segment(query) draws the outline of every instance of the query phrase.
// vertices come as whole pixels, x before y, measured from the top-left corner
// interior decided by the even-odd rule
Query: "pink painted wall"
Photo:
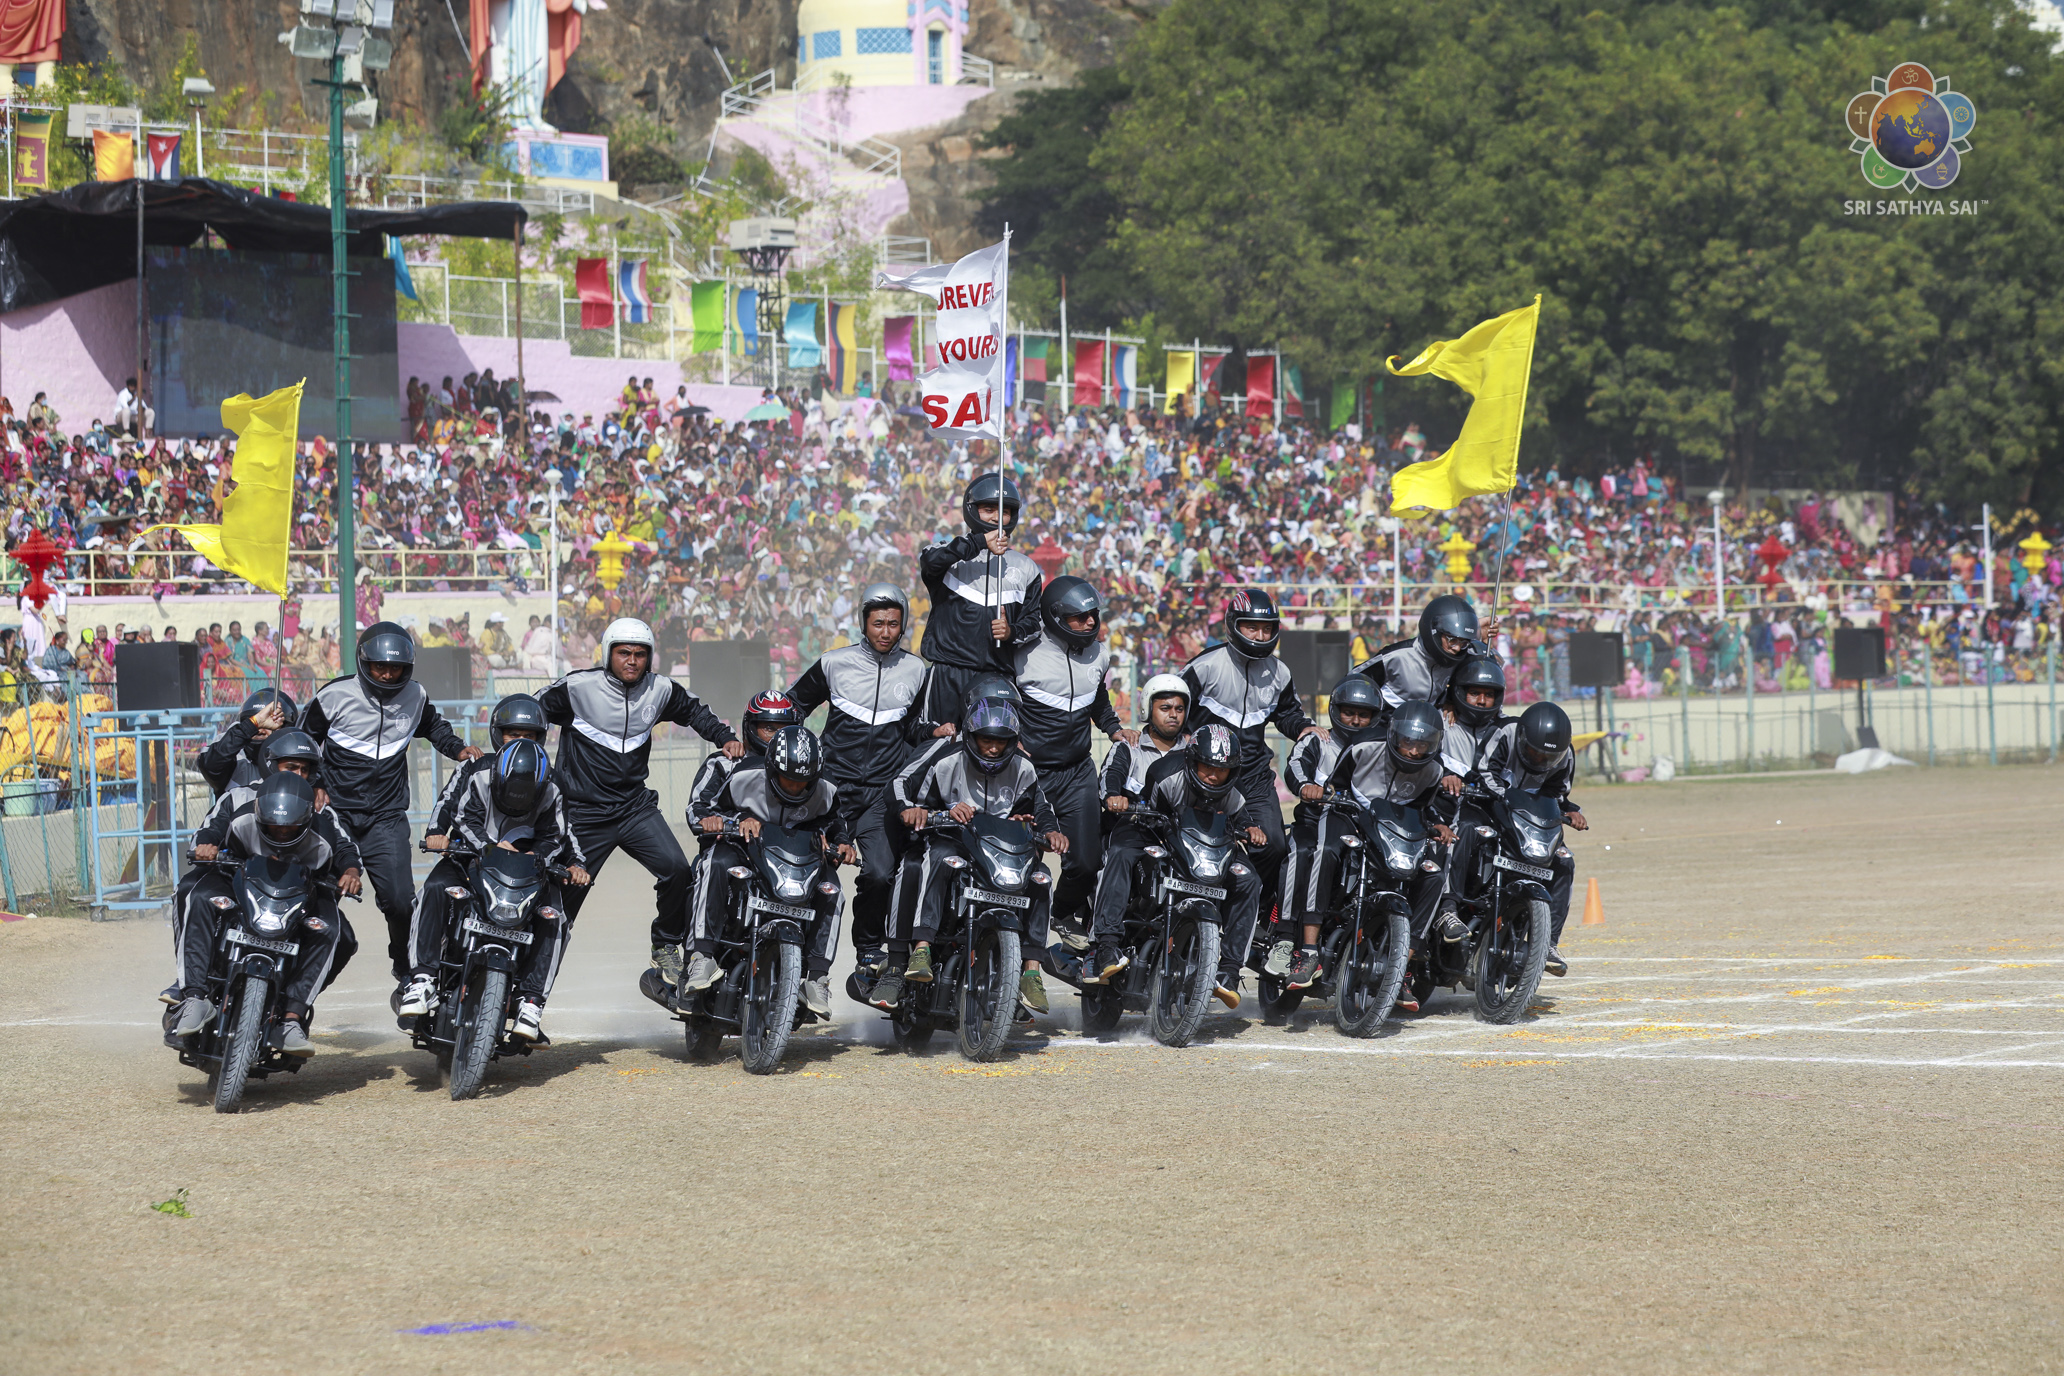
[[[761,398],[759,388],[687,381],[677,363],[661,360],[574,357],[564,341],[524,340],[524,378],[529,390],[550,392],[561,398],[558,404],[542,404],[556,416],[568,411],[599,416],[614,405],[628,376],[651,377],[662,398],[670,397],[686,381],[690,398],[727,421],[736,421]],[[399,379],[404,388],[412,375],[435,386],[446,374],[456,378],[492,367],[498,378],[513,376],[516,370],[516,341],[512,338],[461,336],[447,325],[402,322],[398,326]]]
[[[93,419],[112,420],[115,393],[136,370],[135,284],[125,281],[42,305],[0,315],[0,390],[13,404],[17,415],[24,414],[36,391],[46,391],[68,435],[86,430]]]

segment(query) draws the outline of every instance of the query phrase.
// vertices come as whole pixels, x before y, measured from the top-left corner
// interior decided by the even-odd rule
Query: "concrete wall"
[[[615,405],[628,376],[652,377],[662,398],[670,397],[686,381],[691,399],[729,422],[739,420],[759,399],[759,388],[687,381],[679,364],[664,360],[574,357],[565,341],[525,339],[523,348],[525,383],[530,390],[550,392],[561,399],[558,404],[540,403],[555,415],[571,412],[598,416]],[[404,388],[412,375],[435,386],[443,376],[459,377],[492,368],[499,378],[516,374],[516,341],[512,338],[461,336],[449,325],[404,322],[398,325],[399,379]]]
[[[17,415],[24,415],[36,391],[47,391],[67,434],[85,431],[93,419],[112,420],[115,393],[137,369],[135,283],[126,281],[0,316],[0,392],[11,400]]]

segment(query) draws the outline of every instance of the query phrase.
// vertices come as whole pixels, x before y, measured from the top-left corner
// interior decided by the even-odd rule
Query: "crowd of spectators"
[[[1293,627],[1349,631],[1365,651],[1393,637],[1392,605],[1407,613],[1456,582],[1498,588],[1516,700],[1566,688],[1566,637],[1572,629],[1620,629],[1628,639],[1627,694],[1740,689],[1748,672],[1764,690],[1830,684],[1827,642],[1836,623],[1882,625],[1902,669],[1944,683],[2029,675],[2051,644],[2061,567],[2013,545],[2037,525],[2032,512],[1997,527],[1989,581],[1977,532],[1956,513],[1870,494],[1743,493],[1721,502],[1717,527],[1729,615],[1715,617],[1715,513],[1704,492],[1643,459],[1605,473],[1526,472],[1511,498],[1477,498],[1456,512],[1391,521],[1388,474],[1429,454],[1420,427],[1332,432],[1207,410],[1203,417],[1027,404],[1013,418],[1008,464],[1027,497],[1021,540],[1050,572],[1081,572],[1104,591],[1121,684],[1182,662],[1209,643],[1226,587],[1254,583],[1275,589]],[[456,621],[415,628],[424,642],[471,645],[484,666],[533,675],[589,661],[606,620],[635,614],[656,625],[663,665],[685,662],[696,639],[766,639],[783,676],[849,636],[857,589],[879,578],[901,583],[923,605],[914,564],[919,548],[958,529],[961,485],[997,461],[994,446],[941,443],[894,383],[877,399],[768,393],[784,418],[731,424],[634,376],[605,415],[515,415],[514,389],[488,375],[408,384],[411,443],[364,446],[356,458],[361,622],[394,590],[542,592],[555,531],[561,562],[558,624]],[[68,554],[59,578],[75,593],[155,595],[223,589],[227,581],[156,523],[217,520],[230,469],[224,440],[146,440],[98,420],[68,432],[40,396],[21,417],[0,398],[0,480],[9,494],[8,547],[39,528]],[[318,438],[303,445],[290,572],[311,613],[290,602],[283,626],[194,626],[218,702],[269,676],[278,660],[302,684],[335,671],[336,633],[320,624],[334,534],[336,453]],[[68,653],[87,677],[107,673],[120,627],[72,627]],[[57,643],[8,643],[9,669],[34,676]],[[617,571],[603,541],[632,546]]]

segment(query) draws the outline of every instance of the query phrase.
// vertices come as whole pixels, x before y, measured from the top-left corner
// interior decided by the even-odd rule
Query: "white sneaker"
[[[430,974],[419,974],[413,978],[405,990],[396,1011],[398,1016],[409,1017],[428,1014],[434,1006],[436,993],[435,979]]]
[[[717,983],[723,976],[722,970],[711,956],[697,953],[686,969],[680,988],[687,992],[701,991]]]
[[[527,998],[520,1001],[516,1016],[512,1035],[526,1041],[536,1041],[542,1039],[542,1007],[535,1001]]]
[[[1294,943],[1283,939],[1273,944],[1264,966],[1264,973],[1279,978],[1287,976],[1295,951]]]
[[[800,992],[804,1006],[813,1014],[822,1019],[829,1019],[831,1014],[831,1000],[827,982],[821,978],[802,981]]]

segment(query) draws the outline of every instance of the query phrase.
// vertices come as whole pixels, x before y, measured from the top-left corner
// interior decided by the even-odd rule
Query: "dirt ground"
[[[0,926],[6,1173],[0,1179],[0,1372],[1296,1372],[1441,1371],[2040,1372],[2064,1369],[2064,931],[2057,852],[2064,772],[2031,767],[1591,789],[1579,878],[1600,878],[1607,925],[1570,928],[1571,972],[1518,1028],[1487,1028],[1452,994],[1370,1043],[1341,1039],[1321,1015],[1282,1029],[1228,1014],[1180,1053],[1153,1046],[1131,1018],[1117,1041],[1083,1041],[1066,994],[1049,1024],[992,1067],[887,1049],[876,1017],[850,1004],[770,1079],[685,1062],[679,1028],[634,994],[650,908],[642,873],[616,858],[582,920],[551,1015],[552,1051],[494,1069],[482,1100],[455,1105],[391,1026],[375,939],[318,1011],[320,1053],[302,1074],[254,1083],[243,1115],[214,1115],[200,1078],[160,1046],[154,993],[170,974],[166,926],[39,919]],[[149,1209],[185,1188],[192,1218]]]

